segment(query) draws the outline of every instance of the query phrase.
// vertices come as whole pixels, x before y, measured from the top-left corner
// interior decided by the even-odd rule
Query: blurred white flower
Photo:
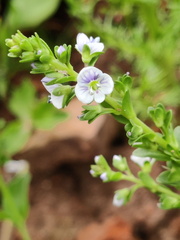
[[[86,104],[87,104],[91,103],[94,99],[95,102],[100,103],[104,101],[105,99],[105,95],[106,95],[110,94],[113,90],[114,86],[114,83],[111,77],[107,74],[102,72],[102,71],[95,67],[86,67],[82,69],[78,75],[77,79],[77,83],[75,87],[75,93],[78,99],[82,102]]]
[[[75,47],[80,53],[82,53],[84,45],[87,45],[88,46],[90,50],[90,54],[92,54],[96,52],[102,52],[104,48],[104,44],[100,42],[100,38],[98,37],[94,38],[92,37],[88,38],[84,33],[79,33],[77,36],[77,40],[76,38],[77,44],[76,43]]]
[[[66,50],[61,44],[57,50],[57,52],[60,56],[62,53],[62,52],[66,51]]]
[[[29,165],[27,161],[25,160],[9,160],[9,161],[5,163],[3,167],[5,172],[15,174],[24,173],[22,172],[27,172],[29,169]]]
[[[59,84],[48,85],[46,84],[52,80],[54,79],[52,78],[44,77],[41,81],[43,85],[50,94],[50,100],[49,100],[55,107],[59,109],[62,108],[63,104],[63,101],[64,95],[58,96],[53,95],[53,90],[59,86]]]
[[[150,157],[141,157],[133,155],[132,156],[131,154],[130,159],[141,167],[143,167],[145,162],[150,162],[152,165],[155,161],[155,159]]]
[[[122,207],[120,206],[124,205],[124,199],[123,198],[119,198],[118,194],[115,194],[113,198],[113,205],[117,207]]]
[[[107,181],[108,180],[107,173],[105,172],[100,175],[100,179],[103,181]]]

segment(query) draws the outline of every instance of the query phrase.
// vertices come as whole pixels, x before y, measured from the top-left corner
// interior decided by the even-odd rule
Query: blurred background
[[[75,45],[77,33],[82,32],[92,37],[100,36],[101,40],[105,45],[105,52],[98,61],[96,66],[106,73],[111,74],[114,79],[128,71],[133,78],[133,86],[132,97],[137,114],[147,123],[151,125],[146,112],[148,106],[152,106],[159,102],[163,103],[168,108],[173,109],[175,126],[179,123],[180,87],[179,81],[180,77],[180,23],[179,19],[180,9],[180,0],[174,0],[82,0],[1,0],[0,11],[0,102],[0,160],[1,166],[10,159],[26,159],[29,163],[32,176],[29,196],[31,209],[28,221],[28,226],[32,239],[41,240],[108,240],[135,240],[142,239],[176,240],[180,239],[180,212],[176,210],[161,210],[157,208],[157,198],[146,190],[138,191],[131,202],[120,208],[112,207],[112,200],[115,190],[127,186],[127,182],[103,184],[99,179],[93,179],[89,173],[90,165],[97,154],[102,154],[111,161],[113,154],[120,154],[128,158],[133,150],[127,143],[123,125],[119,124],[110,116],[102,116],[90,125],[85,122],[80,122],[77,117],[82,111],[81,103],[74,99],[66,109],[60,110],[55,109],[51,104],[47,104],[47,93],[41,83],[42,75],[30,75],[30,64],[20,64],[17,59],[12,59],[7,57],[8,50],[3,41],[19,30],[28,37],[37,32],[41,38],[47,42],[52,50],[55,45],[68,44]],[[79,53],[73,49],[71,62],[77,72],[83,68]],[[153,172],[154,178],[161,170],[161,165],[157,164]],[[129,163],[135,174],[139,168],[129,161]],[[12,239],[16,240],[21,239],[15,230]]]

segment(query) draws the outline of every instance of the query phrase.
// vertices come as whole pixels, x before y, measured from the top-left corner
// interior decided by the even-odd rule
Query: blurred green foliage
[[[6,7],[2,11],[2,16],[0,16],[0,93],[1,109],[0,128],[0,168],[18,152],[21,151],[24,146],[35,129],[44,129],[48,130],[67,118],[67,114],[56,110],[51,104],[47,104],[47,99],[39,99],[34,84],[27,78],[21,78],[19,82],[14,83],[15,74],[21,76],[20,72],[27,69],[27,65],[22,65],[14,63],[8,58],[7,53],[8,49],[5,45],[5,39],[9,37],[18,29],[28,31],[34,30],[55,12],[62,0],[22,0],[11,0],[7,1],[3,1],[1,7]],[[28,190],[31,178],[29,171],[11,176],[8,180],[4,176],[1,170],[0,181],[0,191],[1,195],[0,214],[0,220],[10,220],[19,231],[24,240],[29,240],[30,238],[26,226],[26,221],[29,210],[29,203]],[[7,115],[11,116],[9,121]]]
[[[28,30],[33,29],[38,26],[55,12],[61,1],[61,0],[44,1],[26,0],[22,1],[18,0],[11,0],[5,3],[6,8],[2,9],[3,13],[0,25],[0,99],[7,110],[14,117],[11,121],[6,122],[6,116],[0,118],[0,143],[1,147],[0,158],[0,165],[3,165],[5,161],[9,160],[16,153],[21,150],[31,135],[33,130],[37,128],[44,129],[50,129],[58,123],[66,118],[67,114],[56,110],[50,104],[46,104],[46,99],[38,99],[35,88],[29,79],[21,79],[22,83],[15,86],[13,86],[13,80],[10,85],[10,81],[16,73],[20,71],[19,64],[15,64],[11,62],[7,55],[8,48],[5,45],[5,39],[10,36],[18,29],[23,29]],[[25,69],[26,66],[22,65]]]
[[[180,25],[179,17],[180,11],[179,0],[132,0],[128,1],[124,0],[108,0],[104,1],[80,0],[76,1],[70,0],[66,0],[69,8],[69,14],[74,17],[79,31],[94,35],[101,37],[101,41],[105,43],[106,47],[115,50],[115,58],[112,63],[112,72],[116,75],[124,71],[123,67],[124,63],[129,65],[128,69],[135,78],[134,82],[133,97],[136,102],[136,109],[142,116],[146,117],[146,108],[147,106],[161,102],[167,106],[179,106],[180,85],[179,82],[180,77],[179,72],[180,56],[179,52],[180,48],[180,37],[179,39]],[[119,66],[115,67],[117,60],[120,62]],[[141,78],[135,77],[140,75]]]
[[[0,20],[0,97],[5,96],[7,91],[9,82],[9,78],[18,70],[18,66],[14,66],[11,62],[7,56],[7,48],[5,45],[5,39],[11,36],[17,29],[22,30],[28,30],[34,28],[38,26],[55,12],[61,1],[62,0],[50,0],[52,1],[44,0],[22,0],[24,1],[18,0],[10,0],[4,3],[6,9],[2,9],[3,14]]]
[[[3,165],[5,161],[10,160],[11,156],[21,150],[31,135],[34,129],[49,129],[53,127],[60,122],[66,119],[67,115],[66,113],[57,111],[51,104],[47,104],[47,100],[43,99],[39,100],[36,96],[36,92],[35,88],[32,83],[28,80],[24,80],[20,86],[15,88],[13,91],[8,104],[10,112],[15,116],[15,120],[3,124],[0,130],[0,144],[2,148],[0,152],[0,165]],[[3,119],[0,121],[3,122]]]

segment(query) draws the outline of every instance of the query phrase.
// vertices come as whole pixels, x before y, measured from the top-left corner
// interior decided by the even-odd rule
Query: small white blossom
[[[105,99],[105,95],[106,95],[110,94],[113,90],[114,86],[114,83],[111,77],[107,74],[102,72],[102,71],[95,67],[86,67],[82,69],[78,75],[77,79],[77,83],[75,89],[75,93],[78,99],[82,102],[86,104],[87,104],[91,103],[94,99],[95,102],[100,103],[104,101]]]
[[[143,167],[144,163],[146,162],[150,162],[152,165],[155,161],[155,159],[150,157],[141,157],[133,155],[131,155],[130,159],[141,167]]]
[[[54,79],[52,78],[44,77],[41,81],[43,85],[50,94],[50,101],[55,107],[59,109],[62,108],[63,104],[63,101],[64,95],[58,96],[53,95],[53,90],[59,86],[58,84],[48,85],[46,84],[50,81]]]
[[[122,161],[122,157],[118,155],[114,155],[113,157],[113,161],[114,160],[121,162]]]
[[[60,55],[66,50],[62,45],[60,46],[59,46],[58,50],[57,48],[57,53]]]
[[[36,69],[37,68],[35,64],[36,63],[31,63],[31,67],[34,69]]]
[[[98,163],[100,156],[98,155],[94,157],[94,160],[96,164]]]
[[[89,171],[92,176],[95,174],[95,171],[91,169],[90,171]]]
[[[123,198],[119,198],[117,193],[116,195],[115,193],[113,200],[113,205],[117,207],[122,207],[120,206],[124,205],[124,199]]]
[[[37,53],[37,55],[40,55],[42,52],[42,50],[38,50]]]
[[[100,38],[98,37],[94,38],[92,37],[88,38],[84,33],[79,33],[77,36],[77,45],[76,43],[75,48],[81,53],[82,53],[84,45],[87,45],[90,49],[90,54],[92,54],[96,52],[102,52],[104,48],[104,44],[100,42]]]
[[[3,169],[4,167],[5,172],[15,174],[17,174],[28,171],[29,169],[29,165],[27,161],[23,160],[9,160],[8,162],[4,164]]]
[[[107,181],[108,180],[107,173],[105,172],[100,175],[100,179],[103,181]]]

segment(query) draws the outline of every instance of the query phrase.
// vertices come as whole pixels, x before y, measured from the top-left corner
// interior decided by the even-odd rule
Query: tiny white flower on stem
[[[94,157],[94,160],[97,165],[100,158],[100,155],[98,155]]]
[[[77,36],[77,40],[76,38],[77,44],[76,43],[75,47],[80,53],[82,53],[84,45],[87,45],[88,46],[90,50],[90,54],[92,54],[96,52],[102,52],[104,48],[104,44],[100,42],[100,38],[98,37],[94,38],[92,37],[88,38],[84,33],[79,33]]]
[[[58,96],[53,95],[53,90],[59,86],[58,84],[48,85],[46,84],[50,81],[54,79],[52,78],[44,77],[41,81],[43,85],[50,94],[50,101],[56,108],[61,109],[63,105],[63,101],[64,95]]]
[[[95,67],[86,67],[82,69],[78,75],[77,79],[77,83],[75,89],[75,93],[78,99],[82,102],[86,104],[90,104],[93,100],[98,103],[102,103],[105,99],[105,95],[106,95],[110,94],[113,90],[114,86],[114,83],[111,77],[107,74],[102,72],[102,71]]]
[[[120,207],[124,205],[124,199],[123,198],[119,198],[118,195],[119,194],[115,194],[113,198],[113,205],[117,207]]]
[[[108,180],[107,173],[105,172],[100,175],[100,179],[103,181],[107,181]]]
[[[57,52],[60,56],[62,53],[62,52],[66,51],[66,50],[61,44],[57,50]]]
[[[150,157],[141,157],[133,155],[132,156],[131,154],[130,159],[141,167],[143,167],[145,163],[146,162],[150,162],[152,165],[155,161],[155,159]]]
[[[95,171],[91,169],[90,171],[89,171],[92,176],[95,174]]]
[[[114,160],[121,162],[122,161],[122,157],[118,155],[114,155],[113,157],[113,161]]]
[[[5,172],[10,173],[18,174],[20,173],[27,172],[29,169],[29,165],[27,161],[25,160],[9,160],[9,161],[5,163],[3,167],[5,171]]]

